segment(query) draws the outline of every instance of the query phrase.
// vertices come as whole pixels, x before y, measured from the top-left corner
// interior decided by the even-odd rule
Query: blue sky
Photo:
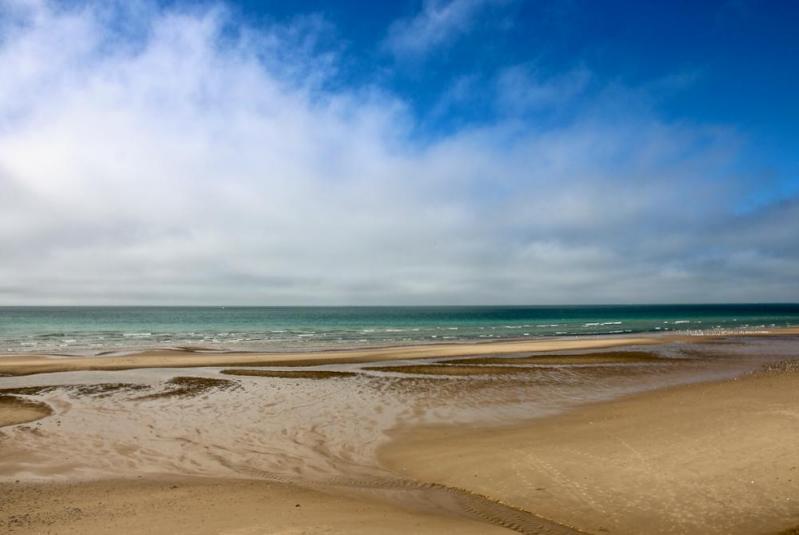
[[[301,2],[234,2],[227,4],[236,18],[248,25],[289,24],[305,17],[318,17],[326,26],[317,51],[324,54],[326,45],[341,55],[336,76],[328,83],[358,86],[377,84],[401,96],[416,115],[419,136],[446,135],[466,124],[494,121],[497,109],[485,97],[505,69],[522,66],[542,77],[554,77],[577,70],[590,74],[582,96],[589,99],[612,83],[637,88],[665,120],[715,124],[735,128],[749,140],[744,172],[761,174],[769,188],[741,200],[741,211],[790,197],[799,192],[799,142],[799,102],[798,98],[799,42],[795,35],[799,16],[799,6],[790,1],[758,2],[743,0],[645,2],[565,0],[545,1],[500,0],[373,2],[333,2],[318,0]],[[413,50],[396,50],[391,43],[391,31],[401,29],[412,34],[414,21],[433,20],[440,15],[441,39]],[[573,108],[551,116],[552,109],[539,110],[527,119],[543,124],[567,120]],[[186,3],[166,2],[166,6],[185,8]],[[462,91],[457,101],[447,98],[455,91]],[[451,9],[453,23],[442,14]]]
[[[63,2],[0,0],[0,242],[5,258],[0,267],[0,304],[96,303],[199,304],[400,304],[799,301],[799,71],[799,6],[793,2],[673,2],[470,0],[379,2]]]
[[[242,2],[233,4],[233,10],[252,23],[284,21],[316,13],[331,25],[329,37],[344,56],[339,83],[381,83],[410,101],[419,117],[428,117],[446,92],[463,77],[476,77],[476,92],[506,67],[526,63],[546,77],[577,68],[589,69],[597,82],[651,87],[659,109],[668,118],[737,125],[768,143],[786,161],[799,137],[794,126],[799,118],[796,74],[799,69],[799,39],[795,38],[799,7],[791,1],[749,2],[745,0],[642,2],[612,0],[601,2],[570,0],[544,1],[491,1],[429,2]],[[384,45],[392,25],[424,17],[425,6],[441,10],[449,5],[460,6],[465,22],[434,45],[397,55]],[[465,105],[438,120],[478,120],[485,117]]]

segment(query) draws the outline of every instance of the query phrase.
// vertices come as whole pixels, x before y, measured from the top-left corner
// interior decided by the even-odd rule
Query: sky
[[[401,0],[397,2],[251,1],[232,2],[0,0],[0,305],[358,305],[799,302],[799,3],[788,1]]]

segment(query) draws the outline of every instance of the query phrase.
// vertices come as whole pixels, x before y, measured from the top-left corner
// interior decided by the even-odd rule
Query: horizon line
[[[74,304],[26,305],[6,305],[0,304],[0,309],[7,308],[152,308],[478,308],[483,307],[530,308],[539,307],[543,308],[564,307],[622,307],[645,306],[773,306],[781,305],[792,306],[799,306],[799,301],[770,301],[758,302],[652,302],[630,303],[593,303],[531,304],[386,304],[332,304],[322,305],[318,304],[294,305],[278,304],[274,305],[214,304]]]

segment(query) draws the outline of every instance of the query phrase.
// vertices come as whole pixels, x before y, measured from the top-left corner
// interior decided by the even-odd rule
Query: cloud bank
[[[744,140],[735,132],[715,125],[663,122],[652,107],[649,93],[609,84],[586,96],[590,74],[576,69],[546,79],[520,65],[502,72],[490,97],[502,111],[492,119],[440,136],[417,136],[419,121],[404,98],[379,85],[335,88],[337,55],[317,48],[319,25],[308,18],[270,27],[248,28],[223,8],[180,10],[90,3],[65,9],[39,2],[4,2],[0,34],[0,304],[361,304],[588,303],[798,300],[799,203],[791,201],[741,215],[734,208],[763,182],[741,174],[738,158]],[[556,122],[539,120],[542,105],[564,115]]]

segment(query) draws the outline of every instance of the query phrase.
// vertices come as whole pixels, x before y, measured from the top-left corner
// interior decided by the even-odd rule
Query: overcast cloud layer
[[[403,98],[377,83],[355,87],[335,83],[341,55],[315,46],[326,22],[310,16],[279,26],[248,30],[222,8],[174,12],[151,7],[132,10],[106,4],[59,10],[37,2],[0,2],[0,304],[390,304],[706,302],[799,301],[799,203],[790,200],[743,213],[736,206],[768,183],[741,164],[739,155],[749,141],[730,127],[662,120],[652,105],[654,90],[595,80],[586,68],[542,78],[530,65],[509,65],[491,87],[492,118],[438,135],[420,135],[420,122]],[[441,4],[426,4],[417,19],[401,21],[387,29],[387,41],[397,53],[453,40],[436,23],[461,33],[480,2],[454,2],[469,15],[444,25],[438,18],[455,16]],[[402,31],[430,33],[425,43],[403,39]],[[452,98],[471,98],[467,92],[441,96],[442,110]],[[559,119],[537,121],[543,108]]]

